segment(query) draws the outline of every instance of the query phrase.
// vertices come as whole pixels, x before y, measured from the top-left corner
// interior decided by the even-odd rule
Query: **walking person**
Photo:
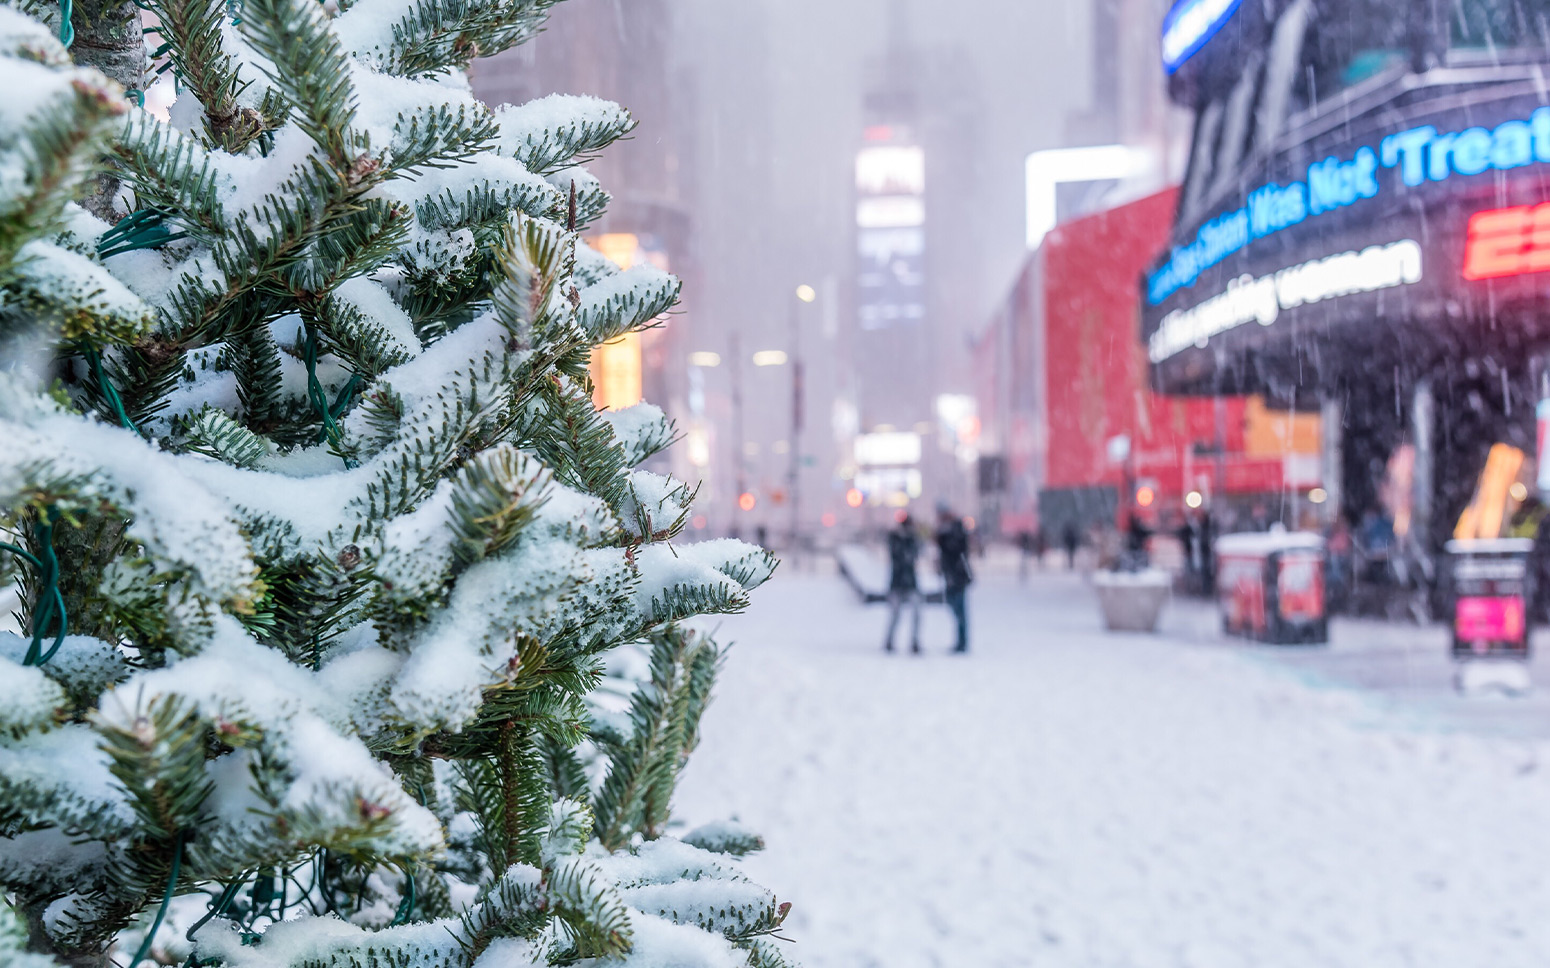
[[[1018,545],[1020,553],[1018,572],[1019,584],[1026,584],[1029,571],[1029,563],[1035,554],[1035,536],[1031,531],[1023,530],[1018,534]]]
[[[970,542],[963,521],[945,505],[939,505],[936,539],[939,553],[939,564],[944,583],[944,597],[956,620],[956,642],[953,652],[965,654],[968,650],[968,632],[966,602],[966,590],[972,579],[969,558]]]
[[[919,638],[921,613],[921,604],[916,571],[916,565],[920,552],[920,541],[914,530],[913,521],[908,512],[901,512],[896,527],[888,533],[888,544],[890,573],[888,599],[890,611],[884,650],[890,653],[894,651],[894,637],[902,609],[908,604],[912,610],[911,633],[911,652],[918,654],[921,650]]]
[[[1074,521],[1067,521],[1062,532],[1062,539],[1068,560],[1068,571],[1075,571],[1075,561],[1076,553],[1081,541],[1077,527]]]

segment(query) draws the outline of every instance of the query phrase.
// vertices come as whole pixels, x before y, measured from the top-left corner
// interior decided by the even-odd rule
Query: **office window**
[[[1372,77],[1408,62],[1414,30],[1409,17],[1403,15],[1392,0],[1323,0],[1310,26],[1304,54],[1305,74],[1302,91],[1309,105],[1326,100]]]
[[[1455,49],[1532,48],[1550,49],[1550,0],[1452,0],[1448,24],[1448,44]]]

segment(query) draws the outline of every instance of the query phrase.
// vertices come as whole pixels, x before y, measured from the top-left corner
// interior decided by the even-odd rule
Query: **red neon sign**
[[[1525,206],[1477,213],[1470,217],[1463,273],[1469,281],[1550,271],[1550,203],[1535,206]]]

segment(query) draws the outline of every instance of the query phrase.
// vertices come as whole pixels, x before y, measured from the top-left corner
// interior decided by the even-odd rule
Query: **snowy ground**
[[[676,801],[680,818],[693,823],[734,814],[765,835],[769,848],[747,862],[750,873],[795,905],[785,933],[798,942],[789,950],[809,968],[1039,966],[1043,968],[1509,968],[1544,965],[1550,939],[1550,712],[1544,700],[1464,699],[1452,695],[1437,630],[1342,622],[1332,649],[1282,651],[1224,643],[1205,607],[1175,602],[1161,637],[1101,633],[1091,592],[1076,575],[1036,575],[1026,589],[993,568],[972,591],[974,653],[965,659],[944,654],[951,637],[944,608],[929,609],[925,657],[880,654],[884,610],[862,606],[833,574],[787,568],[756,594],[753,610],[723,623],[723,639],[737,642]]]

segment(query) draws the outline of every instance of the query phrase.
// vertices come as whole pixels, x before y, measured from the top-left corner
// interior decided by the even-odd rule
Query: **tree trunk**
[[[148,66],[148,60],[140,18],[140,11],[132,0],[75,0],[71,21],[75,32],[71,53],[77,64],[96,68],[128,90],[142,90]],[[98,175],[95,190],[80,203],[89,211],[111,224],[116,223],[123,213],[114,213],[113,201],[119,189],[120,179],[110,170]]]

